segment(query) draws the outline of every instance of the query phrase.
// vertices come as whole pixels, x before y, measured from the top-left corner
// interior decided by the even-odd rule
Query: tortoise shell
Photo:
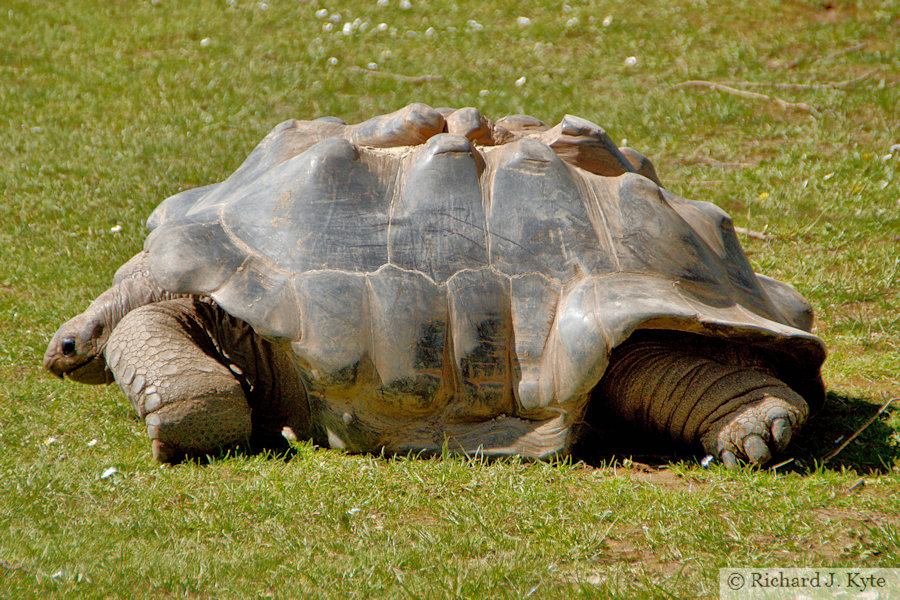
[[[814,406],[824,396],[819,370],[825,355],[823,343],[811,333],[812,314],[808,304],[791,287],[754,273],[726,213],[712,204],[682,199],[661,187],[651,164],[635,151],[617,148],[599,126],[571,115],[552,128],[531,117],[511,117],[492,123],[472,108],[455,111],[416,104],[354,126],[332,118],[289,122],[277,126],[226,181],[170,197],[150,216],[146,246],[154,279],[169,291],[209,295],[226,311],[291,352],[308,395],[314,425],[331,445],[356,450],[439,450],[448,442],[456,450],[543,456],[566,450],[614,348],[639,329],[667,329],[717,337],[762,348],[781,358],[788,380]]]

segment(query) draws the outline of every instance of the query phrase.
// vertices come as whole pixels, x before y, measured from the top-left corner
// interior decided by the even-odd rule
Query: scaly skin
[[[110,335],[121,319],[133,309],[152,303],[185,296],[162,290],[153,280],[146,265],[146,254],[141,252],[125,263],[116,273],[111,287],[95,299],[85,311],[63,324],[52,338],[44,357],[44,367],[60,378],[66,377],[80,383],[93,384],[107,384],[113,382],[113,376],[107,367],[103,354]]]
[[[155,458],[162,462],[176,462],[185,457],[201,455],[248,442],[253,448],[274,448],[285,444],[280,431],[287,425],[299,436],[310,437],[309,410],[303,385],[288,354],[256,334],[249,325],[225,313],[210,299],[160,290],[145,266],[145,253],[138,254],[118,271],[111,288],[99,296],[84,312],[63,325],[50,342],[44,361],[46,368],[58,376],[96,385],[116,381],[147,427]]]
[[[763,465],[787,446],[793,433],[803,426],[809,411],[808,404],[801,396],[775,375],[770,365],[748,348],[688,335],[682,339],[669,335],[655,341],[652,335],[645,335],[616,349],[600,385],[600,391],[616,412],[626,419],[651,431],[657,431],[687,445],[699,446],[720,459],[729,468],[736,467],[740,458],[754,465]]]

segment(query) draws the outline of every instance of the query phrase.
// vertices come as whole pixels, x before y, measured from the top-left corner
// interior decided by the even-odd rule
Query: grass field
[[[900,406],[889,407],[832,460],[821,459],[870,420],[884,402],[900,393],[900,6],[891,0],[646,1],[400,2],[205,2],[84,0],[43,3],[5,0],[0,9],[0,598],[378,598],[716,597],[718,568],[729,566],[897,566],[900,560]],[[151,458],[144,428],[116,387],[90,387],[52,379],[41,367],[41,356],[53,331],[106,288],[115,269],[142,246],[144,219],[163,197],[227,177],[268,130],[285,119],[335,115],[353,123],[414,101],[440,106],[475,106],[492,118],[524,112],[555,124],[566,112],[590,119],[652,158],[666,187],[684,197],[715,202],[733,215],[755,269],[794,285],[813,302],[830,356],[823,371],[830,399],[787,453],[794,461],[776,471],[703,469],[694,455],[680,455],[651,468],[640,443],[618,455],[550,464],[352,456],[299,443],[292,457],[237,456],[161,469]],[[677,84],[693,80],[711,81],[765,97]]]

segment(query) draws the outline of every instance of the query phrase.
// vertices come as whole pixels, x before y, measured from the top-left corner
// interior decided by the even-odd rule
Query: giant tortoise
[[[52,373],[89,384],[116,381],[144,421],[157,460],[172,461],[278,435],[284,426],[317,443],[356,452],[456,452],[541,458],[565,454],[590,428],[582,427],[588,404],[601,403],[651,436],[663,436],[715,455],[728,466],[765,463],[783,448],[825,396],[820,372],[825,346],[812,333],[812,308],[792,287],[753,272],[727,215],[712,204],[681,199],[661,186],[651,162],[635,151],[616,147],[598,125],[569,115],[553,128],[532,117],[514,116],[491,122],[472,107],[453,111],[416,104],[353,126],[331,117],[278,124],[226,181],[169,197],[150,215],[144,250],[118,270],[111,287],[54,335],[44,360]]]

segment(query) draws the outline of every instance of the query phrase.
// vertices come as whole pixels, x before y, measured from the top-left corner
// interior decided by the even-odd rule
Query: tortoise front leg
[[[146,425],[154,457],[161,462],[176,462],[187,456],[201,456],[234,445],[248,442],[251,434],[251,412],[240,382],[227,368],[213,357],[215,350],[204,325],[197,317],[192,299],[187,298],[148,305],[134,310],[124,317],[110,336],[105,351],[106,361],[120,387]]]
[[[617,412],[630,421],[669,436],[676,441],[692,445],[701,445],[707,452],[716,456],[729,468],[737,466],[738,459],[744,459],[755,465],[765,464],[786,447],[792,436],[804,423],[809,411],[807,402],[784,382],[774,375],[764,361],[750,353],[744,354],[714,340],[703,341],[691,338],[654,340],[651,336],[639,336],[639,341],[628,342],[613,353],[610,364],[599,385],[599,390]]]

